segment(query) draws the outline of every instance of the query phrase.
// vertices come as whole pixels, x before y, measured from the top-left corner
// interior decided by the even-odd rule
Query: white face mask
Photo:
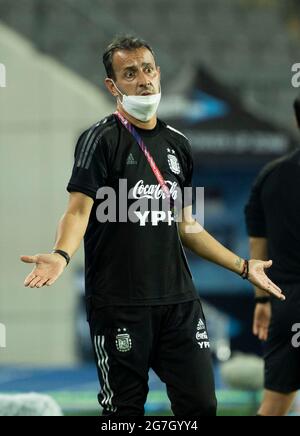
[[[156,114],[161,98],[161,93],[145,96],[129,96],[122,94],[114,82],[113,82],[115,86],[118,91],[122,96],[122,101],[120,100],[121,105],[128,114],[137,119],[143,122],[147,122]]]

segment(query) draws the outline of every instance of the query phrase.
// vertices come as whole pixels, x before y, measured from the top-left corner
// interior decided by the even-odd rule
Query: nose
[[[152,84],[148,76],[144,71],[140,71],[139,73],[138,80],[138,86],[142,88],[148,87],[149,85],[153,85]]]

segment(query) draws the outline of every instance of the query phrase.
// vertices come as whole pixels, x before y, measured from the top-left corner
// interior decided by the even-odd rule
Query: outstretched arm
[[[196,254],[205,259],[221,266],[238,274],[242,274],[245,261],[218,242],[207,232],[203,228],[192,216],[192,207],[188,207],[183,210],[182,220],[179,224],[179,233],[184,246],[188,248]],[[272,261],[250,260],[249,263],[249,270],[248,279],[253,285],[282,300],[285,299],[280,288],[273,283],[267,276],[264,271],[272,266]]]
[[[66,251],[71,258],[79,247],[85,233],[89,219],[90,214],[93,204],[93,199],[81,193],[75,192],[70,194],[68,208],[58,224],[56,242],[54,248]],[[21,256],[21,260],[26,263],[31,263],[35,264],[33,271],[27,276],[24,282],[24,286],[33,288],[35,287],[39,288],[45,285],[49,286],[53,284],[63,272],[67,264],[65,259],[59,254],[37,254],[33,256]]]

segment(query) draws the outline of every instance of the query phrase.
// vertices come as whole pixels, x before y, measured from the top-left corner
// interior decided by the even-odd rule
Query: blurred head
[[[300,95],[295,101],[294,106],[297,122],[299,128],[300,130]]]
[[[116,97],[120,97],[120,93],[130,96],[142,96],[160,93],[160,68],[156,66],[153,50],[148,43],[141,39],[131,36],[122,36],[116,38],[106,49],[103,56],[103,62],[106,70],[107,76],[105,80],[106,85],[111,94]]]

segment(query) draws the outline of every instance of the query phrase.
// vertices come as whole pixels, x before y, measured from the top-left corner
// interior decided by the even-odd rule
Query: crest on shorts
[[[127,352],[131,350],[132,346],[132,341],[130,336],[127,332],[126,334],[126,329],[122,329],[123,333],[118,333],[116,337],[116,341],[115,341],[117,349],[120,352]],[[118,331],[121,332],[120,328]]]
[[[169,154],[168,155],[168,163],[171,170],[174,174],[180,174],[181,170],[179,162],[175,154],[175,151],[168,148],[167,150]]]

